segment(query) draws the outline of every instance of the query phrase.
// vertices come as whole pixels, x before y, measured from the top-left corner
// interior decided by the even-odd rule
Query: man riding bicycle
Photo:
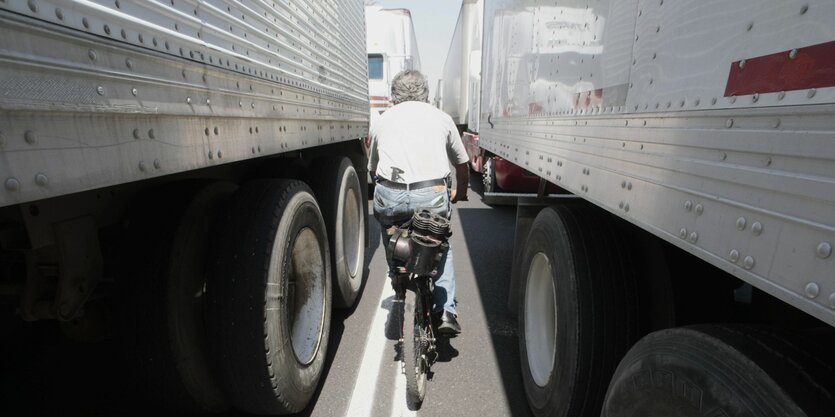
[[[447,218],[451,216],[451,203],[467,200],[467,185],[469,180],[468,157],[459,133],[451,117],[428,103],[428,84],[426,79],[419,71],[407,70],[397,74],[392,82],[392,99],[394,106],[381,115],[371,127],[370,134],[372,140],[369,163],[369,170],[376,182],[374,197],[374,213],[382,228],[383,240],[387,253],[387,260],[391,259],[387,243],[389,239],[388,230],[392,225],[399,225],[409,220],[416,209],[423,208]],[[457,317],[455,301],[455,282],[452,251],[450,247],[441,260],[435,282],[434,309],[440,316],[439,332],[449,334],[458,334],[461,330]],[[450,172],[450,162],[456,169],[456,188],[450,193],[447,188]],[[397,278],[393,266],[389,263],[389,274],[392,279]]]

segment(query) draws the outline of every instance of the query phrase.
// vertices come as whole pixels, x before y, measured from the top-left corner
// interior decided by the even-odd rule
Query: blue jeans
[[[446,186],[439,186],[410,190],[397,190],[378,184],[375,188],[373,205],[375,218],[380,222],[382,231],[382,243],[386,251],[386,260],[390,259],[388,243],[390,238],[387,234],[387,228],[393,225],[399,226],[410,219],[416,209],[426,208],[432,212],[450,218],[451,210],[448,192]],[[455,296],[455,283],[452,248],[450,244],[450,248],[442,257],[435,280],[434,301],[435,305],[434,310],[439,312],[442,308],[456,315]],[[389,264],[390,278],[393,266]]]

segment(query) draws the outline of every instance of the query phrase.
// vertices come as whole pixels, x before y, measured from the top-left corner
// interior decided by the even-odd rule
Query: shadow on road
[[[0,415],[23,416],[64,415],[105,416],[148,415],[137,411],[145,405],[130,401],[125,386],[126,374],[118,340],[114,337],[93,343],[76,342],[63,335],[56,322],[22,323],[11,311],[0,314],[19,321],[14,323],[0,323],[3,332],[0,347]],[[476,284],[480,293],[494,351],[508,401],[513,415],[525,416],[529,415],[519,371],[518,346],[515,322],[506,311],[507,278],[510,272],[515,213],[511,207],[469,208],[462,204],[457,207],[458,216],[472,261]],[[337,349],[345,336],[345,320],[354,313],[353,309],[333,310],[328,351],[321,380],[328,378]],[[370,263],[381,242],[379,226],[373,216],[368,216],[369,240],[363,264],[363,291],[367,282]],[[449,339],[439,338],[437,362],[455,362],[458,352]],[[400,321],[391,313],[386,328],[387,339],[396,341],[398,330],[391,325]],[[478,198],[482,187],[480,176],[474,174],[471,178],[471,199]],[[320,384],[309,407],[297,416],[309,416],[320,397],[323,384]],[[244,414],[229,412],[224,416],[239,416]],[[362,291],[355,305],[359,305],[363,296]]]
[[[459,207],[456,212],[461,225],[470,257],[476,284],[478,288],[491,339],[492,345],[504,386],[505,395],[514,416],[529,416],[530,412],[527,403],[520,372],[517,325],[507,308],[507,296],[513,250],[513,241],[515,230],[515,206],[498,206],[483,208],[473,208]],[[480,175],[471,173],[470,182],[471,190],[483,196],[483,186]]]
[[[0,416],[109,416],[178,415],[172,412],[148,410],[148,405],[133,400],[137,395],[128,389],[130,376],[125,370],[125,362],[122,352],[123,346],[115,335],[93,341],[81,342],[70,339],[61,330],[57,321],[23,322],[13,313],[17,305],[0,300],[0,394]],[[344,335],[344,322],[356,309],[333,310],[328,351],[321,379],[326,379],[331,369],[337,349]],[[361,303],[369,271],[369,264],[380,243],[379,225],[373,216],[368,216],[369,240],[363,263],[363,287],[354,306]],[[319,398],[323,384],[319,384],[310,405],[296,416],[309,416]],[[230,417],[248,415],[233,410],[218,416]],[[159,381],[162,386],[169,382]]]

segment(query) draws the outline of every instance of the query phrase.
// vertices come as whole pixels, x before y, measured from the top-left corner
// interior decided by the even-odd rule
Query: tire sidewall
[[[207,227],[220,215],[224,203],[234,192],[237,187],[230,183],[219,182],[207,185],[194,197],[186,209],[172,242],[172,251],[171,258],[179,261],[171,263],[168,268],[168,280],[166,286],[166,303],[168,335],[177,369],[186,389],[204,410],[215,412],[228,409],[228,402],[215,378],[206,343],[207,338],[203,324],[205,320],[205,296],[202,292],[206,284],[206,268],[205,261],[210,250],[207,242],[211,236],[211,228]],[[203,295],[195,298],[195,293]]]
[[[265,343],[269,349],[267,362],[273,365],[273,380],[280,379],[288,381],[295,391],[281,393],[292,404],[300,404],[302,408],[309,401],[317,387],[326,355],[330,327],[331,299],[330,259],[327,239],[319,238],[318,245],[324,267],[321,285],[324,306],[321,319],[321,330],[319,334],[318,347],[312,361],[306,364],[300,362],[292,346],[292,325],[287,303],[283,303],[279,313],[277,327],[265,326],[266,338]],[[312,229],[317,236],[326,237],[325,226],[312,192],[299,192],[291,198],[283,212],[292,214],[282,216],[276,229],[272,251],[280,251],[280,260],[277,265],[279,270],[267,272],[281,278],[279,284],[286,290],[290,279],[290,264],[293,249],[299,234],[306,227]],[[273,277],[267,276],[267,281],[271,281]],[[266,309],[267,300],[263,300]]]
[[[673,410],[682,417],[719,416],[730,415],[746,417],[799,417],[805,415],[773,380],[757,365],[737,350],[718,339],[700,332],[685,328],[661,330],[644,338],[631,349],[621,362],[611,382],[604,404],[602,417],[617,417],[655,415]]]
[[[560,400],[561,397],[570,398],[569,392],[573,391],[574,375],[577,371],[578,326],[576,326],[578,315],[576,276],[569,247],[553,243],[568,241],[567,232],[563,224],[551,208],[546,208],[537,217],[531,229],[525,248],[523,260],[524,269],[522,290],[519,305],[519,335],[521,366],[525,389],[529,404],[536,415],[565,415],[570,404]],[[554,365],[547,384],[541,387],[534,382],[527,353],[526,334],[527,328],[525,308],[531,262],[538,253],[544,254],[549,260],[551,267],[553,284],[556,291],[556,347],[553,361]]]
[[[328,240],[321,212],[309,187],[300,181],[281,179],[256,179],[243,184],[231,199],[213,250],[215,261],[207,285],[207,327],[213,359],[218,367],[222,384],[232,404],[238,409],[247,413],[267,415],[296,413],[306,407],[316,390],[324,365],[330,328],[331,304],[331,266]],[[310,363],[299,363],[292,344],[293,316],[315,318],[306,329],[316,328],[316,332],[301,332],[302,337],[316,334],[317,351],[309,350]],[[291,272],[299,284],[315,278],[320,299],[313,304],[294,306],[295,299],[311,300],[313,292],[287,292]],[[305,251],[295,264],[291,255],[299,236],[304,236]],[[298,271],[292,271],[290,265],[300,265]]]
[[[361,262],[364,256],[364,242],[358,242],[357,264],[355,270],[352,269],[345,251],[345,232],[343,220],[348,202],[347,198],[349,190],[353,190],[357,206],[357,210],[360,224],[358,230],[362,232],[365,220],[362,215],[360,183],[356,171],[350,163],[345,159],[341,168],[339,195],[336,205],[336,215],[334,219],[334,233],[333,240],[336,278],[342,295],[345,299],[346,307],[353,304],[362,283],[362,271]]]
[[[366,209],[363,205],[362,185],[350,159],[346,157],[323,157],[313,161],[309,167],[308,182],[312,187],[319,204],[326,225],[332,258],[331,264],[333,284],[333,308],[350,308],[354,306],[362,288],[364,273],[362,264],[365,254],[365,235]],[[358,219],[357,236],[352,237],[346,236],[346,228],[344,223],[347,206],[348,191],[353,191]],[[348,263],[349,259],[346,255],[346,239],[358,239],[356,251],[356,270]]]
[[[484,162],[483,169],[483,176],[484,192],[494,192],[497,190],[495,168],[495,161],[491,158],[486,158]]]

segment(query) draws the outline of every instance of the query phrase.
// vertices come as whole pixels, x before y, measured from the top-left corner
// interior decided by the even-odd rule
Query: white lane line
[[[410,417],[417,416],[416,411],[410,410],[408,407],[406,397],[406,380],[405,375],[402,370],[402,363],[398,363],[395,372],[395,384],[393,394],[392,406],[390,416],[393,417]]]
[[[378,303],[379,307],[374,316],[365,346],[360,369],[357,377],[349,406],[345,415],[352,417],[368,417],[372,416],[376,388],[382,359],[386,350],[390,348],[389,342],[385,337],[385,326],[389,310],[382,307],[384,301],[389,297],[393,297],[394,293],[387,279],[383,286],[383,290]]]

